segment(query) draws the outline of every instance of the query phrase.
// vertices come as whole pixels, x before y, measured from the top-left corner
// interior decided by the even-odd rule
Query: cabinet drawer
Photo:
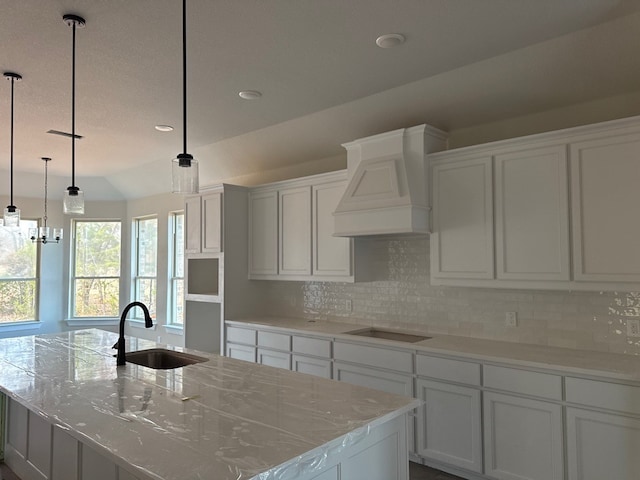
[[[293,352],[321,357],[330,358],[331,354],[331,340],[303,337],[293,336]]]
[[[640,387],[629,386],[599,381],[567,377],[565,378],[566,398],[567,402],[595,407],[640,415]]]
[[[227,341],[231,342],[248,344],[252,345],[256,345],[256,331],[253,329],[249,329],[233,327],[227,327]]]
[[[412,353],[407,351],[402,351],[363,345],[337,342],[334,342],[334,359],[359,364],[410,373],[413,373],[413,364]]]
[[[258,331],[257,336],[257,341],[259,346],[264,347],[271,348],[279,350],[290,351],[290,336],[285,334],[261,331]]]
[[[562,380],[561,376],[549,374],[495,366],[489,365],[485,365],[484,370],[484,387],[527,395],[557,400],[562,400]]]
[[[469,362],[422,355],[417,355],[416,360],[416,371],[419,376],[429,377],[457,383],[472,385],[480,385],[480,365],[478,364]]]

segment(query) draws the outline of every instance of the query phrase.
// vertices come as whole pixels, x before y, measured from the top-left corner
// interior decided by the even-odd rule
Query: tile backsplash
[[[586,292],[445,287],[430,286],[429,275],[429,237],[397,237],[367,239],[371,251],[369,257],[374,280],[354,283],[266,281],[262,287],[268,301],[268,314],[322,320],[346,320],[363,325],[398,328],[429,334],[447,334],[581,349],[640,355],[640,337],[628,337],[626,324],[628,319],[640,319],[640,292]],[[517,327],[505,327],[505,312],[517,312]]]

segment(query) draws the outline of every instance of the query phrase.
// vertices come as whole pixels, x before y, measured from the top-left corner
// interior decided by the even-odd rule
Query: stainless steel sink
[[[410,343],[414,343],[432,338],[432,337],[410,334],[389,330],[373,328],[365,328],[346,332],[344,333],[351,335],[361,336],[391,340]]]
[[[126,362],[132,363],[155,369],[172,369],[203,362],[210,360],[207,358],[176,351],[158,348],[151,349],[129,352],[125,353]]]

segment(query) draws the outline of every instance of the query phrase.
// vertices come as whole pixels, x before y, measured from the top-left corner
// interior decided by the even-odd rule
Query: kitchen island
[[[117,368],[111,347],[117,339],[116,334],[94,329],[57,334],[0,339],[0,391],[8,397],[5,461],[23,480],[40,479],[144,480],[149,479],[185,480],[196,479],[236,480],[253,479],[408,479],[408,459],[406,439],[406,414],[419,405],[417,400],[311,376],[193,351],[208,358],[206,362],[169,370],[157,370],[129,363]],[[156,343],[129,337],[126,351],[154,348]]]

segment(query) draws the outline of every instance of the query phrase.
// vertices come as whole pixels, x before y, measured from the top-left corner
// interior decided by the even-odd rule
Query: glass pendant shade
[[[172,193],[187,194],[199,193],[198,161],[188,154],[181,154],[172,160]]]
[[[63,206],[64,214],[72,214],[83,215],[85,211],[84,206],[84,193],[76,187],[75,189],[72,187],[68,187],[64,194],[63,201]]]
[[[18,227],[20,223],[20,210],[14,206],[8,206],[4,210],[3,221],[4,227]]]

